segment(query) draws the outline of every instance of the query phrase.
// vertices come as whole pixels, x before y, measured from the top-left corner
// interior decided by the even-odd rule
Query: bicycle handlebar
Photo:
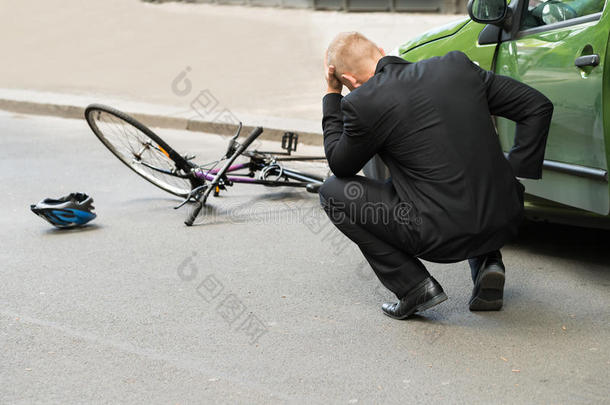
[[[239,145],[231,157],[227,161],[223,167],[217,172],[214,178],[210,183],[209,186],[201,196],[197,200],[195,207],[185,221],[186,226],[192,226],[204,205],[210,193],[218,184],[223,176],[239,155],[241,155],[256,138],[261,135],[263,131],[263,127],[255,127],[252,131],[244,141],[244,142]]]
[[[259,127],[254,128],[252,131],[241,145],[241,146],[238,150],[240,154],[259,136],[263,133],[263,128],[259,126]]]
[[[192,210],[190,214],[186,220],[185,221],[185,225],[190,226],[192,226],[199,213],[203,207],[203,203],[198,200],[196,202],[197,205],[194,210]]]

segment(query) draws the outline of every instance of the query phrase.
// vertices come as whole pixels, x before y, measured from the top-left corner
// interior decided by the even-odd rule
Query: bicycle
[[[300,162],[326,160],[321,156],[293,156],[298,144],[298,133],[289,132],[283,134],[281,147],[284,152],[246,150],[263,132],[263,127],[255,127],[242,143],[236,142],[243,127],[240,121],[236,133],[230,138],[226,152],[220,159],[203,164],[197,164],[192,161],[197,156],[178,153],[150,129],[132,117],[114,108],[99,104],[91,104],[85,110],[85,118],[91,129],[101,142],[121,161],[142,177],[165,191],[185,199],[174,208],[177,209],[189,202],[195,202],[195,207],[184,222],[188,226],[192,226],[211,193],[217,197],[221,191],[238,183],[257,184],[270,187],[284,186],[305,188],[308,192],[316,193],[326,178],[284,167],[283,162]],[[235,160],[241,156],[249,158],[248,162],[235,164]]]

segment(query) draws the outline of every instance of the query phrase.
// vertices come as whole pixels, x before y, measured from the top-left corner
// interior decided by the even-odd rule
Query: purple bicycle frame
[[[207,171],[196,172],[197,177],[204,179],[208,181],[212,181],[220,169],[218,168]],[[239,176],[227,176],[228,180],[235,183],[249,183],[256,182],[256,179],[247,177]],[[243,169],[249,167],[249,163],[241,163],[243,164],[232,165],[227,169],[227,173]]]

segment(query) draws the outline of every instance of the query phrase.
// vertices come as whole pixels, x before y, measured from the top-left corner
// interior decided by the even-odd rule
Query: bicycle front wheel
[[[91,129],[103,144],[120,160],[138,174],[153,184],[170,193],[185,198],[192,189],[192,184],[188,177],[191,165],[150,129],[125,113],[104,105],[92,104],[85,109],[85,117]]]

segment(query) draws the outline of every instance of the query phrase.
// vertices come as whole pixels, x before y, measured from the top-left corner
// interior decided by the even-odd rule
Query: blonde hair
[[[335,65],[337,77],[339,77],[346,72],[358,75],[366,73],[363,70],[368,68],[367,61],[379,59],[381,52],[375,43],[370,40],[361,33],[353,31],[354,32],[343,32],[337,35],[331,42],[328,48],[328,65]]]

